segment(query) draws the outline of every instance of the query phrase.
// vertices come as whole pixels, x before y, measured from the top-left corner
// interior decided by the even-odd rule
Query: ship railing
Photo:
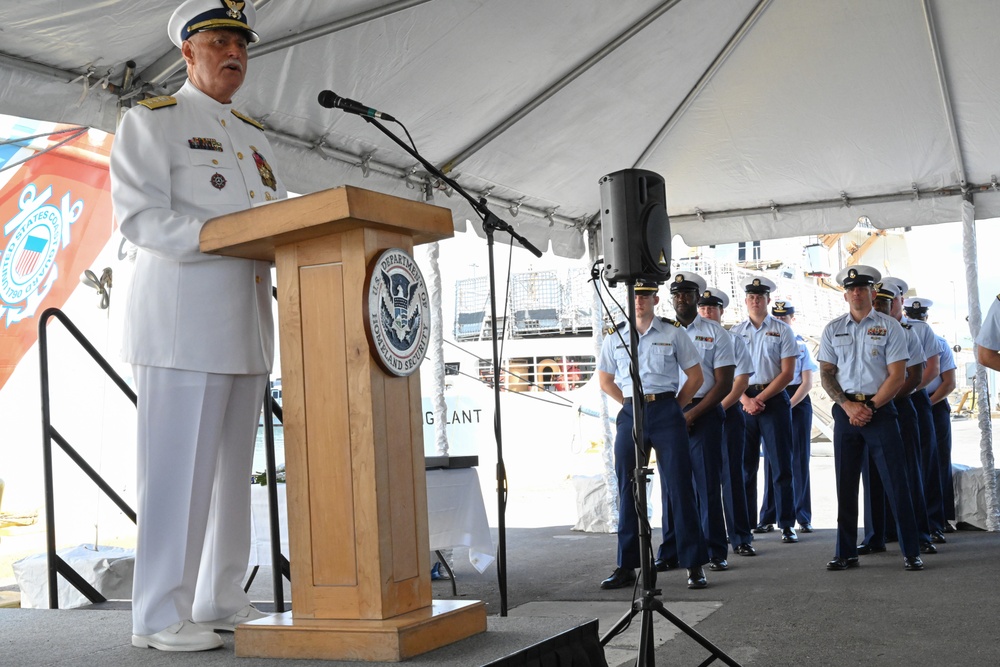
[[[57,576],[61,575],[94,605],[108,600],[56,552],[55,489],[53,466],[53,441],[70,459],[134,525],[137,520],[136,512],[66,439],[52,423],[50,398],[48,324],[52,318],[59,320],[70,335],[133,404],[137,405],[137,394],[86,337],[59,308],[49,308],[39,316],[38,334],[42,428],[43,469],[46,518],[47,583],[50,609],[59,609]],[[290,579],[288,562],[280,553],[276,491],[272,483],[269,494],[272,552],[275,572],[280,572]],[[264,402],[267,449],[268,480],[275,480],[272,414],[281,420],[281,408],[266,389]],[[285,611],[280,577],[275,576],[275,605],[278,612]],[[256,567],[244,587],[248,591],[256,571]],[[282,564],[274,557],[275,545]]]

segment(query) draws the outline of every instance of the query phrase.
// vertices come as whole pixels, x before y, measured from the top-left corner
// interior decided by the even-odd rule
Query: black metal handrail
[[[56,574],[60,574],[92,603],[106,602],[106,598],[81,576],[56,553],[54,491],[52,444],[53,439],[69,457],[134,524],[137,519],[136,513],[84,458],[76,451],[51,423],[49,388],[49,368],[47,323],[53,317],[59,320],[72,336],[135,406],[137,395],[99,352],[59,308],[49,308],[40,315],[38,328],[44,475],[46,514],[46,540],[49,605],[50,609],[59,609]],[[266,459],[266,472],[270,485],[268,493],[275,608],[279,613],[285,611],[281,575],[291,580],[289,562],[280,551],[280,531],[277,502],[273,423],[273,416],[282,421],[282,408],[274,399],[268,386],[264,402]]]

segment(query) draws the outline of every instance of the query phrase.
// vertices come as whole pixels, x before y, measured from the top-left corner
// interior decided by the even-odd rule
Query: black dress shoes
[[[931,535],[931,540],[933,543],[942,544],[946,543],[946,540],[942,531],[934,531]]]
[[[795,543],[798,541],[798,537],[796,534],[794,529],[790,527],[785,527],[787,528],[782,528],[782,537],[781,539],[783,543]]]
[[[734,548],[734,553],[741,556],[756,556],[756,552],[754,547],[751,544],[745,543],[741,544]]]
[[[724,571],[728,569],[728,563],[726,559],[722,558],[712,558],[708,564],[708,568],[713,571]]]
[[[904,569],[908,571],[918,571],[924,569],[924,565],[920,557],[918,556],[912,558],[904,557]]]
[[[814,530],[811,523],[799,524],[798,531],[804,533],[812,533]]]
[[[857,546],[857,551],[859,555],[869,555],[871,554],[885,552],[887,548],[883,545],[879,546],[873,546],[866,544],[862,544]]]
[[[954,533],[956,530],[954,526],[950,523],[946,522],[943,532],[947,534]]]
[[[677,560],[673,560],[658,558],[654,562],[655,569],[659,572],[663,572],[679,568],[679,564]]]
[[[699,566],[694,568],[688,568],[688,589],[702,589],[707,587],[707,580],[703,568]]]
[[[600,584],[601,589],[617,589],[626,587],[635,583],[636,579],[636,575],[634,569],[630,568],[623,568],[619,567],[614,570],[612,574]]]
[[[827,565],[827,569],[833,571],[841,571],[850,568],[855,568],[859,566],[859,559],[856,557],[845,558],[841,557],[834,557]]]
[[[774,530],[773,524],[762,524],[764,523],[756,525],[752,530],[753,533],[766,533],[770,532]]]
[[[936,554],[937,550],[934,544],[930,542],[925,542],[920,544],[920,552],[924,554]]]

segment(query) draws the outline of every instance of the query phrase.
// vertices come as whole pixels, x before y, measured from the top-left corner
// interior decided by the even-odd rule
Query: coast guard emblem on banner
[[[373,356],[381,368],[392,375],[407,376],[416,371],[426,354],[430,332],[428,293],[420,270],[414,259],[403,249],[393,248],[381,252],[370,265],[366,279],[366,331]]]
[[[66,192],[58,205],[47,203],[53,192],[51,185],[38,196],[35,184],[29,184],[21,192],[18,203],[20,212],[3,225],[3,237],[8,239],[0,261],[0,316],[8,327],[24,319],[32,317],[58,277],[58,267],[55,262],[58,251],[70,243],[70,225],[80,217],[83,207],[82,200],[71,204],[70,192]]]

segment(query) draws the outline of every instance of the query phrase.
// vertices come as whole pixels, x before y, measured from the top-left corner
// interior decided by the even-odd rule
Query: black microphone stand
[[[498,514],[498,538],[497,563],[498,585],[500,596],[500,616],[507,617],[507,589],[505,515],[507,491],[506,473],[503,457],[500,394],[500,362],[498,351],[494,253],[494,232],[499,231],[506,232],[528,250],[538,257],[542,257],[542,252],[489,210],[485,197],[476,200],[456,182],[448,177],[378,121],[368,115],[361,115],[365,121],[375,126],[421,164],[432,174],[448,185],[468,201],[481,218],[487,238],[490,285],[491,328],[493,361],[494,419],[494,430],[497,453],[496,473]]]

